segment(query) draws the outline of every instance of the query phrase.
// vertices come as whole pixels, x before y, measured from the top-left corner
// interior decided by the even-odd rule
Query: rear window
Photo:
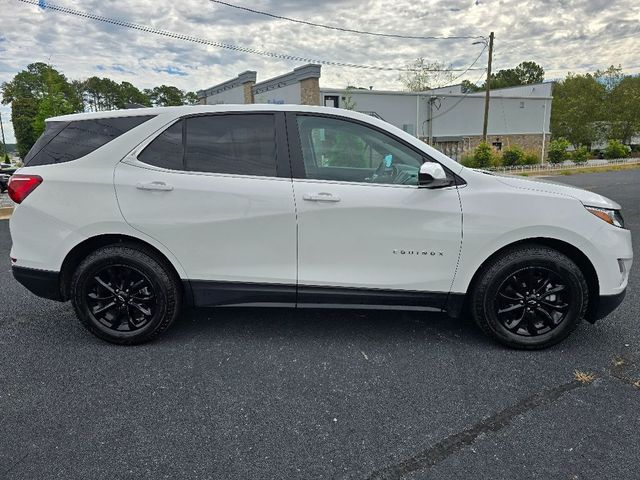
[[[105,145],[112,140],[154,117],[152,116],[130,116],[66,122],[49,122],[43,134],[34,145],[25,158],[24,166],[34,166],[68,162],[82,157]]]

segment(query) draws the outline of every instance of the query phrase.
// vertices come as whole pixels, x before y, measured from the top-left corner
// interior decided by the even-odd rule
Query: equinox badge
[[[404,250],[394,249],[393,254],[403,255],[430,256],[443,256],[443,251],[437,251],[415,250]]]

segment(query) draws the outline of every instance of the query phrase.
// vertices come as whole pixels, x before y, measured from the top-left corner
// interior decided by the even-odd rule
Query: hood
[[[597,193],[574,187],[561,184],[546,180],[537,180],[520,178],[508,176],[503,176],[493,175],[500,182],[511,187],[537,191],[567,196],[572,197],[580,201],[586,206],[591,206],[609,209],[619,210],[621,208],[619,204]]]

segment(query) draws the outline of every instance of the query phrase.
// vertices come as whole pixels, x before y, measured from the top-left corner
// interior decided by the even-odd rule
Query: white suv
[[[38,296],[64,301],[71,300],[82,323],[101,339],[122,344],[142,343],[164,332],[180,313],[181,306],[278,306],[445,310],[453,318],[468,310],[485,332],[510,347],[543,348],[564,339],[583,318],[592,321],[608,314],[622,302],[632,261],[631,233],[624,228],[619,205],[599,195],[575,188],[489,174],[464,167],[409,134],[370,116],[340,109],[291,105],[220,105],[142,109],[79,114],[53,118],[10,182],[10,196],[18,204],[11,219],[13,273],[16,279]]]

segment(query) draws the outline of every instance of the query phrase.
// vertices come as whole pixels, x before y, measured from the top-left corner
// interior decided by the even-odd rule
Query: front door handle
[[[138,182],[135,187],[140,190],[166,191],[170,191],[173,190],[173,186],[161,181],[154,181],[146,183]]]
[[[341,200],[340,197],[331,194],[327,192],[321,192],[319,193],[307,193],[303,195],[303,199],[307,201],[335,202],[339,202]]]

